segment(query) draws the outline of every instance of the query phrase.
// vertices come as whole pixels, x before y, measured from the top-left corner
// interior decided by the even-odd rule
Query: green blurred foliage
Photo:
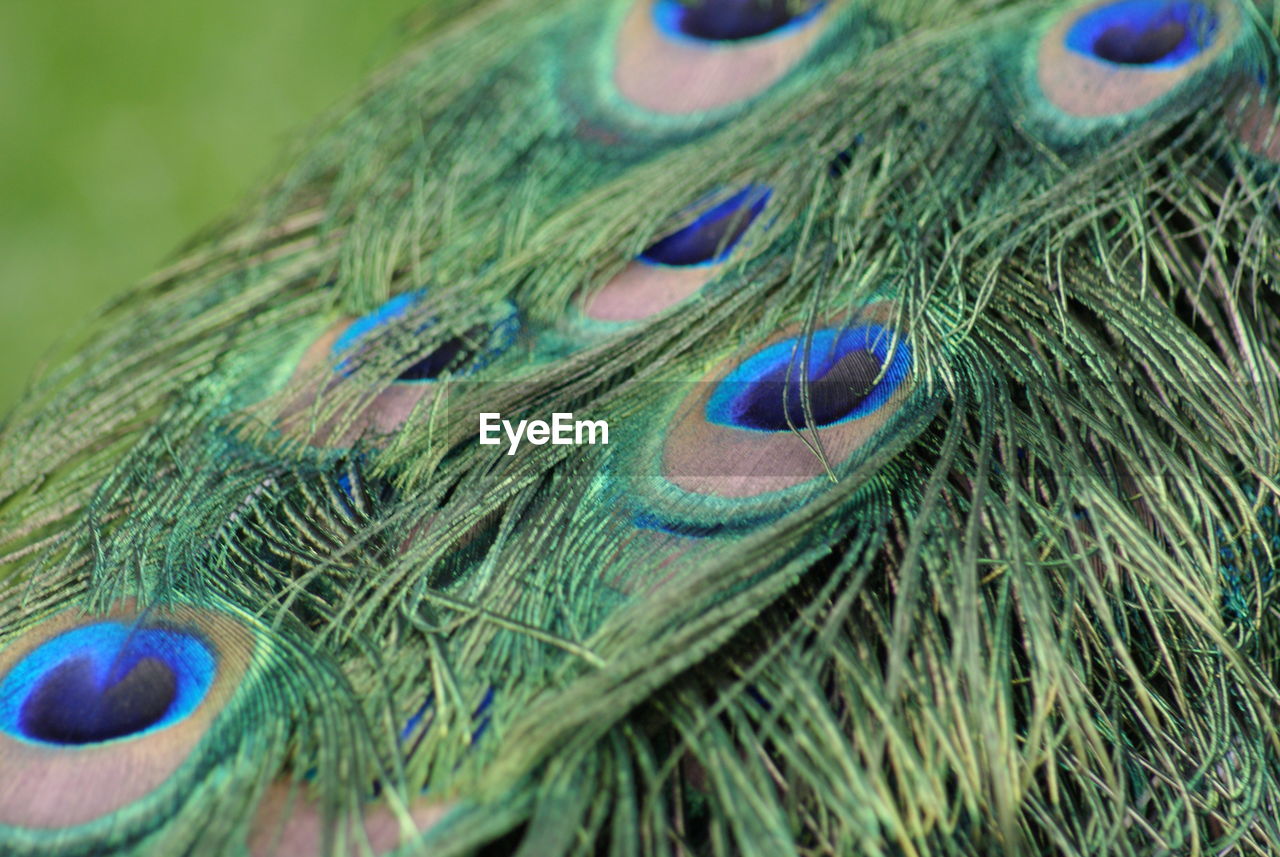
[[[320,113],[347,94],[399,45],[399,26],[422,0],[220,0],[216,4],[165,0],[12,0],[0,3],[0,355],[0,414],[9,410],[40,358],[108,299],[154,271],[190,234],[225,214],[276,170],[290,142]]]

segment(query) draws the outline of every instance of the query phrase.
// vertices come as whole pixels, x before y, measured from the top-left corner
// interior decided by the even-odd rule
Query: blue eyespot
[[[1074,52],[1115,64],[1161,69],[1173,68],[1193,59],[1211,44],[1218,25],[1216,16],[1204,6],[1193,0],[1121,0],[1084,15],[1067,31],[1065,45]]]
[[[772,192],[761,186],[749,185],[738,193],[704,212],[688,225],[664,237],[647,248],[640,254],[639,259],[649,264],[679,267],[716,264],[726,259],[754,221],[764,209]]]
[[[115,622],[104,622],[73,629],[44,642],[16,664],[0,683],[0,731],[17,738],[55,745],[84,745],[145,734],[181,721],[197,707],[214,681],[215,655],[204,641],[192,633],[166,628],[139,628]]]
[[[706,416],[710,423],[763,432],[781,432],[810,426],[820,428],[867,416],[885,404],[909,373],[911,361],[909,346],[879,325],[868,325],[842,331],[833,329],[818,330],[807,342],[798,336],[776,343],[747,359],[720,382],[707,401]],[[803,405],[801,377],[804,371],[807,350],[808,413]]]
[[[819,13],[824,2],[812,2],[803,5],[793,0],[656,0],[653,7],[654,18],[659,30],[670,37],[713,42],[731,42],[781,34],[805,26]]]
[[[399,383],[417,383],[434,381],[447,371],[457,375],[471,374],[482,369],[514,343],[519,328],[518,317],[513,306],[504,302],[498,305],[498,317],[493,324],[477,326],[436,346],[402,371],[395,380]],[[333,344],[331,351],[336,358],[341,358],[334,369],[341,374],[348,375],[355,369],[360,352],[374,343],[378,331],[403,318],[426,292],[419,290],[397,296],[367,315],[354,321]],[[417,329],[420,333],[433,326],[439,319],[428,318]]]

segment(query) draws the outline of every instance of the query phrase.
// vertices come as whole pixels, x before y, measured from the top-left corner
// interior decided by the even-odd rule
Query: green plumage
[[[120,754],[119,779],[140,776],[182,724],[66,748],[31,740],[32,708],[1,715],[0,854],[774,855],[1263,855],[1280,842],[1276,587],[1280,454],[1280,170],[1242,116],[1255,106],[1271,118],[1276,19],[1253,5],[1203,1],[1218,23],[1165,96],[1096,124],[1072,115],[1036,87],[1037,39],[1081,3],[827,2],[813,21],[724,51],[818,34],[778,79],[724,105],[672,114],[636,107],[613,83],[633,2],[508,0],[461,11],[377,78],[247,211],[102,315],[91,342],[37,382],[0,434],[0,672],[16,669],[51,616],[148,608],[138,626],[188,629],[226,659],[242,649],[243,673],[163,785],[82,823],[27,823],[28,805],[54,815],[118,784],[90,779],[61,793],[15,752]],[[603,324],[583,317],[583,301],[698,210],[748,184],[770,189],[767,207],[695,293],[636,321]],[[890,342],[840,420],[819,420],[813,353],[787,364],[800,398],[783,414],[794,431],[739,431],[698,398],[768,345],[869,329],[861,354]],[[564,411],[610,423],[609,445],[480,446],[477,414],[536,419]],[[310,839],[281,821],[275,789],[316,810]],[[819,464],[751,486],[803,439]],[[435,353],[447,368],[413,387],[404,374]],[[332,341],[363,315],[372,330],[343,351]],[[519,322],[498,337],[509,305]]]

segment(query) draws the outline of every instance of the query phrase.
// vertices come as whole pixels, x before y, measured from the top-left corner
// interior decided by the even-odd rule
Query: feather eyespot
[[[932,412],[912,382],[913,354],[909,344],[893,325],[894,304],[882,301],[863,308],[854,323],[830,320],[809,333],[793,325],[746,354],[723,360],[657,421],[666,431],[641,443],[629,443],[624,457],[630,461],[632,479],[640,504],[635,516],[636,525],[679,535],[708,535],[753,526],[787,512],[885,447],[908,436],[907,427]]]
[[[298,386],[279,419],[280,428],[314,446],[350,448],[365,434],[388,435],[402,427],[416,407],[432,398],[443,378],[468,376],[483,370],[514,346],[520,326],[517,311],[509,302],[499,301],[479,314],[480,321],[458,334],[441,337],[441,320],[415,311],[426,292],[418,291],[398,295],[363,317],[342,319],[331,326],[306,352],[293,376]]]
[[[516,314],[510,304],[503,304],[497,318],[492,323],[473,326],[460,336],[453,336],[418,355],[395,376],[394,383],[417,383],[437,380],[446,373],[457,375],[476,373],[508,349],[514,341],[518,326]],[[337,361],[336,370],[349,375],[360,361],[361,353],[388,346],[394,350],[398,343],[381,339],[378,335],[406,316],[426,293],[418,291],[397,296],[370,313],[351,322],[331,345],[331,353]],[[423,334],[438,323],[438,319],[430,318],[420,323],[412,333]]]
[[[712,279],[765,208],[770,196],[769,188],[750,185],[727,199],[706,209],[687,225],[663,237],[649,246],[631,264],[588,298],[583,313],[590,319],[608,322],[629,322],[649,317],[693,295]]]
[[[41,782],[41,788],[0,790],[0,827],[62,828],[83,824],[126,807],[174,780],[236,693],[254,655],[254,635],[226,614],[186,607],[173,608],[156,617],[124,606],[103,617],[85,617],[69,611],[28,630],[0,652],[0,767],[13,782]]]
[[[759,94],[784,77],[812,48],[822,29],[820,22],[829,15],[826,2],[795,3],[788,0],[636,0],[619,31],[613,78],[619,94],[633,105],[658,114],[687,115],[725,107]]]
[[[1209,8],[1190,0],[1120,0],[1094,9],[1078,18],[1065,34],[1065,46],[1076,53],[1118,65],[1142,66],[1150,68],[1172,68],[1192,60],[1212,43],[1218,19]]]
[[[1249,35],[1234,4],[1220,0],[1096,0],[1048,20],[1026,51],[1027,82],[1025,105],[1050,133],[1068,142],[1101,128],[1115,130],[1151,117],[1162,107],[1189,103],[1186,98],[1204,92],[1212,83],[1225,81],[1233,62],[1245,53],[1241,48]]]

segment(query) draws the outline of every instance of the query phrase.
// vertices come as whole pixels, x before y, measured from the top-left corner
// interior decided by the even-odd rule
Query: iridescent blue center
[[[139,628],[115,622],[102,622],[67,631],[44,643],[18,662],[0,682],[0,731],[19,738],[56,745],[81,745],[141,735],[183,720],[199,705],[215,678],[215,658],[209,646],[193,633],[167,628]]]
[[[348,327],[332,346],[332,354],[338,355],[352,350],[371,333],[405,316],[409,309],[422,298],[426,292],[419,290],[399,295],[389,300],[372,312],[359,318]]]
[[[1084,14],[1068,31],[1064,43],[1074,52],[1115,64],[1161,69],[1176,67],[1193,59],[1212,43],[1217,27],[1217,17],[1205,6],[1191,0],[1122,0]]]
[[[824,2],[801,2],[797,0],[656,0],[653,8],[655,21],[660,31],[672,37],[700,41],[723,42],[739,41],[770,35],[778,35],[798,29],[811,22],[823,6]]]
[[[496,325],[474,327],[461,336],[452,337],[439,344],[403,370],[395,380],[402,383],[417,383],[435,381],[446,372],[461,376],[478,371],[513,344],[518,327],[518,320],[513,307],[508,307],[509,311]],[[397,296],[370,313],[354,321],[332,346],[331,352],[339,360],[335,370],[345,375],[353,371],[360,352],[375,341],[377,332],[403,318],[426,292],[419,290]],[[438,319],[426,319],[417,330],[421,333],[434,325]]]
[[[746,360],[721,381],[709,399],[705,413],[710,423],[763,432],[779,432],[811,426],[824,427],[867,416],[882,408],[910,372],[911,359],[909,347],[902,340],[895,341],[890,331],[875,324],[845,330],[827,329],[815,332],[807,344],[803,338],[793,337],[766,348]],[[808,408],[806,412],[801,388],[807,386]]]
[[[750,185],[736,194],[702,213],[690,224],[656,242],[641,253],[638,259],[649,264],[682,267],[716,264],[725,260],[759,214],[764,210],[770,195],[768,188]]]

